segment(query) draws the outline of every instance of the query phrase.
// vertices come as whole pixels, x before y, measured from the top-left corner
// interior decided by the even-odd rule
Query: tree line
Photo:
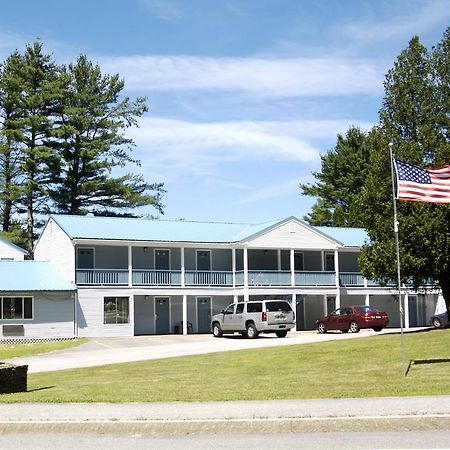
[[[362,249],[360,259],[363,274],[368,278],[384,281],[397,279],[393,215],[393,206],[389,149],[391,143],[397,159],[424,168],[450,165],[450,27],[444,33],[441,41],[429,50],[423,46],[417,36],[411,39],[407,48],[402,51],[385,77],[383,102],[379,114],[379,122],[366,133],[353,125],[344,136],[339,135],[334,149],[321,156],[321,171],[313,174],[317,182],[300,186],[303,194],[318,197],[311,211],[304,219],[312,225],[363,227],[368,231],[369,240]],[[402,282],[407,283],[412,281],[415,287],[426,284],[430,279],[438,280],[448,309],[450,311],[450,205],[397,201]]]
[[[99,66],[81,54],[74,63],[57,64],[51,54],[44,53],[42,43],[37,41],[27,46],[23,53],[16,51],[0,64],[0,230],[14,241],[25,246],[32,257],[38,215],[53,213],[69,214],[124,215],[131,216],[130,209],[151,205],[159,212],[163,213],[162,196],[165,192],[162,183],[148,183],[141,174],[126,173],[128,165],[140,165],[130,154],[135,143],[125,135],[126,128],[138,126],[138,120],[147,110],[146,98],[140,97],[133,100],[123,95],[124,81],[117,75],[103,75]]]

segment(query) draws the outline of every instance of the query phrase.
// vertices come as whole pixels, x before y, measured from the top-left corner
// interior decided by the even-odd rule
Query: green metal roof
[[[163,220],[110,217],[88,216],[55,215],[51,217],[66,233],[72,239],[116,240],[137,241],[172,242],[219,243],[227,244],[243,242],[258,234],[267,232],[275,226],[280,225],[290,220],[294,220],[336,242],[348,247],[357,247],[362,246],[367,237],[366,233],[363,229],[326,227],[313,227],[294,217],[256,224],[204,222],[177,220]]]
[[[75,285],[67,281],[53,268],[49,262],[39,261],[0,261],[0,292],[13,292],[52,291],[76,291]]]

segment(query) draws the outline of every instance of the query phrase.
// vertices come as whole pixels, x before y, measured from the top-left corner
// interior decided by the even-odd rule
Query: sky
[[[428,49],[439,42],[450,21],[450,0],[70,0],[18,0],[0,5],[0,61],[16,50],[24,51],[26,44],[41,39],[46,53],[52,53],[57,63],[72,63],[81,53],[100,65],[103,73],[118,74],[125,80],[124,96],[147,96],[149,111],[139,120],[140,126],[125,132],[136,143],[132,156],[141,161],[140,167],[129,166],[131,172],[142,173],[148,182],[164,182],[164,218],[219,222],[259,223],[292,216],[303,218],[316,200],[302,195],[298,184],[314,182],[313,172],[320,171],[320,156],[334,148],[338,134],[344,135],[351,125],[368,131],[378,120],[378,112],[382,104],[384,76],[415,34]],[[157,215],[156,209],[148,208],[139,213]]]

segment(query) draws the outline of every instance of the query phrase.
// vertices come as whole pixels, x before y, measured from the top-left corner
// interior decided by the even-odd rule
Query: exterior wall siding
[[[104,337],[127,336],[134,336],[133,316],[133,301],[129,291],[116,290],[88,289],[78,289],[77,317],[78,321],[78,336],[83,337]],[[104,297],[129,297],[129,324],[104,324]]]
[[[24,260],[24,253],[10,245],[2,240],[0,240],[0,260],[3,259],[12,259],[16,261]]]
[[[42,233],[34,251],[35,260],[50,261],[55,269],[65,277],[69,281],[75,283],[75,252],[71,240],[61,228],[51,219],[50,219]]]
[[[338,246],[332,241],[304,226],[299,223],[292,221],[279,226],[264,234],[248,241],[248,248],[281,248],[287,249],[291,248],[302,249],[320,249],[333,250]]]
[[[69,338],[74,337],[74,299],[71,293],[59,293],[52,292],[48,293],[16,293],[7,295],[18,297],[25,296],[33,298],[33,319],[19,320],[0,320],[0,338],[4,337],[2,331],[2,325],[24,325],[24,338]],[[5,296],[5,294],[0,294],[0,296]]]

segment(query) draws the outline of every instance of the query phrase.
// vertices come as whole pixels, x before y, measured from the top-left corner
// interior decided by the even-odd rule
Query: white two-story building
[[[381,286],[362,277],[358,262],[359,251],[367,236],[362,229],[312,227],[294,217],[256,225],[240,224],[56,215],[50,217],[36,245],[34,259],[49,262],[69,284],[74,283],[77,288],[73,333],[78,336],[125,336],[176,333],[208,333],[211,316],[235,301],[268,298],[282,298],[290,301],[296,313],[296,330],[314,330],[316,319],[342,305],[359,304],[371,305],[388,312],[391,326],[399,326],[399,305],[395,286]],[[424,325],[435,311],[439,292],[432,289],[416,292],[404,289],[406,327]]]

